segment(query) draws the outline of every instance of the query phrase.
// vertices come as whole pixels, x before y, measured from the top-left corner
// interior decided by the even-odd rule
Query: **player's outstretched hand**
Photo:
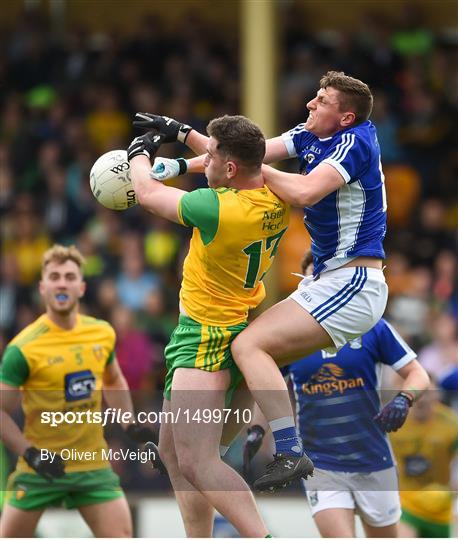
[[[155,134],[151,132],[141,136],[134,138],[130,144],[127,150],[127,156],[128,162],[134,157],[140,155],[144,155],[150,159],[155,155],[165,138],[160,134]]]
[[[130,424],[126,430],[126,433],[134,442],[143,444],[146,450],[150,451],[151,458],[150,460],[154,469],[157,469],[162,474],[167,474],[167,470],[160,458],[159,451],[157,445],[157,435],[149,428],[135,424]]]
[[[259,425],[255,424],[247,429],[247,437],[244,445],[243,452],[243,468],[244,476],[248,476],[251,461],[258,451],[262,443],[265,434],[265,430]]]
[[[50,457],[42,458],[42,454],[40,450],[35,447],[29,447],[24,452],[23,456],[27,464],[40,475],[50,481],[54,478],[59,478],[65,475],[65,464],[61,457],[57,453],[51,458],[48,451],[47,455]]]
[[[389,402],[385,405],[378,415],[375,416],[374,419],[384,431],[389,432],[396,431],[403,425],[407,418],[412,403],[412,399],[407,393],[400,392]]]
[[[162,182],[167,180],[172,179],[178,176],[186,173],[188,165],[187,164],[187,160],[183,158],[172,159],[159,157],[160,158],[155,158],[153,166],[150,172],[150,176],[151,178]]]
[[[138,128],[150,130],[155,130],[164,135],[164,143],[180,141],[185,144],[187,137],[193,128],[186,124],[177,121],[171,118],[164,116],[141,112],[137,112],[134,119],[133,125]]]

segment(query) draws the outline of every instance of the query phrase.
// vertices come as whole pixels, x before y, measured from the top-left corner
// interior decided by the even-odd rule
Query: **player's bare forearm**
[[[198,156],[206,153],[209,137],[206,136],[193,129],[189,134],[186,139],[186,145]],[[196,172],[201,172],[199,171],[193,171]]]
[[[0,410],[0,438],[7,448],[16,453],[17,455],[22,456],[27,449],[31,446],[30,442],[26,439],[16,423],[7,412]]]
[[[329,194],[337,190],[344,184],[344,180],[340,173],[332,166],[326,163],[321,163],[313,171],[306,175],[290,173],[279,171],[267,165],[263,165],[262,170],[265,182],[270,189],[279,197],[284,201],[294,206],[302,207],[307,206],[312,206]]]
[[[280,136],[266,140],[266,151],[265,156],[263,162],[266,164],[275,163],[275,162],[290,158],[288,151],[283,141],[281,136]]]
[[[401,390],[413,396],[413,399],[417,399],[430,385],[430,380],[426,371],[417,360],[413,360],[397,372],[404,379]]]
[[[206,155],[204,154],[199,156],[198,156],[189,160],[187,160],[187,173],[203,173],[205,168],[204,163]]]
[[[303,185],[303,180],[300,175],[287,173],[277,170],[267,165],[263,165],[262,172],[266,185],[279,197],[284,201],[294,206],[305,206],[303,193],[304,191]]]
[[[104,399],[109,407],[125,412],[129,412],[130,421],[123,423],[123,428],[134,422],[134,409],[127,381],[123,375],[116,360],[113,363],[108,365],[104,373],[102,390]]]
[[[150,177],[151,164],[149,160],[146,156],[138,155],[131,160],[131,181],[139,204],[148,211],[155,214],[175,222],[179,223],[178,214],[178,204],[185,191],[170,186],[166,186],[160,182],[155,180]]]
[[[0,438],[8,448],[19,455],[23,455],[24,451],[31,446],[30,442],[26,439],[11,415],[16,410],[20,403],[21,395],[19,388],[11,386],[2,382],[0,384]]]

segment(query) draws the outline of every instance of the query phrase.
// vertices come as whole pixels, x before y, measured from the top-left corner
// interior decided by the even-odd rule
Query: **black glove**
[[[52,463],[50,458],[46,459],[42,459],[40,450],[35,447],[29,447],[24,452],[23,456],[27,464],[40,475],[50,481],[54,478],[59,478],[65,475],[65,466],[64,462],[60,456],[56,454],[54,457]]]
[[[130,424],[125,431],[128,436],[135,442],[142,444],[149,442],[157,443],[158,436],[149,428],[136,424]]]
[[[164,135],[163,142],[167,143],[179,141],[185,144],[187,137],[193,128],[187,124],[181,123],[173,119],[166,116],[162,116],[148,113],[138,112],[135,116],[135,120],[133,123],[134,127],[151,130],[153,129]]]
[[[150,159],[155,155],[164,140],[164,136],[160,134],[147,133],[147,134],[137,137],[131,142],[127,150],[127,156],[128,162],[134,157],[140,155],[144,155]]]
[[[247,429],[247,438],[244,445],[243,452],[243,471],[245,476],[248,476],[251,461],[258,451],[262,443],[265,434],[265,430],[259,425],[254,425]]]
[[[157,445],[157,435],[149,428],[135,424],[130,424],[125,432],[130,438],[132,440],[137,443],[144,444],[145,450],[149,451],[151,456],[150,460],[154,469],[156,469],[162,474],[167,474],[167,470],[160,458],[159,451]]]
[[[384,406],[380,413],[375,416],[374,419],[383,430],[387,432],[397,431],[404,423],[408,415],[409,409],[412,405],[413,401],[412,397],[403,392],[400,392],[389,402]]]

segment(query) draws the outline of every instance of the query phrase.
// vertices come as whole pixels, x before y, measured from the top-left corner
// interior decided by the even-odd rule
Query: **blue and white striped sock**
[[[279,453],[288,455],[299,456],[303,455],[302,441],[297,434],[294,418],[292,417],[283,417],[269,422],[270,427],[275,440],[276,452]]]

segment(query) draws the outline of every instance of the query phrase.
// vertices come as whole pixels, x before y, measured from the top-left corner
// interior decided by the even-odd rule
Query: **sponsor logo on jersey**
[[[86,370],[82,371],[76,372],[66,374],[64,382],[65,388],[65,397],[66,401],[74,401],[89,398],[96,387],[96,380],[91,370]]]
[[[103,360],[104,356],[104,353],[103,348],[101,345],[97,344],[92,347],[92,349],[94,356],[98,361]]]
[[[342,394],[347,390],[357,388],[363,388],[365,384],[363,377],[351,378],[346,378],[344,369],[334,363],[324,363],[315,374],[311,376],[308,382],[303,384],[302,387],[304,394],[311,395],[315,395],[324,394],[326,397],[336,393]]]
[[[58,356],[54,357],[48,357],[47,362],[49,366],[64,362],[64,357],[62,356]]]

